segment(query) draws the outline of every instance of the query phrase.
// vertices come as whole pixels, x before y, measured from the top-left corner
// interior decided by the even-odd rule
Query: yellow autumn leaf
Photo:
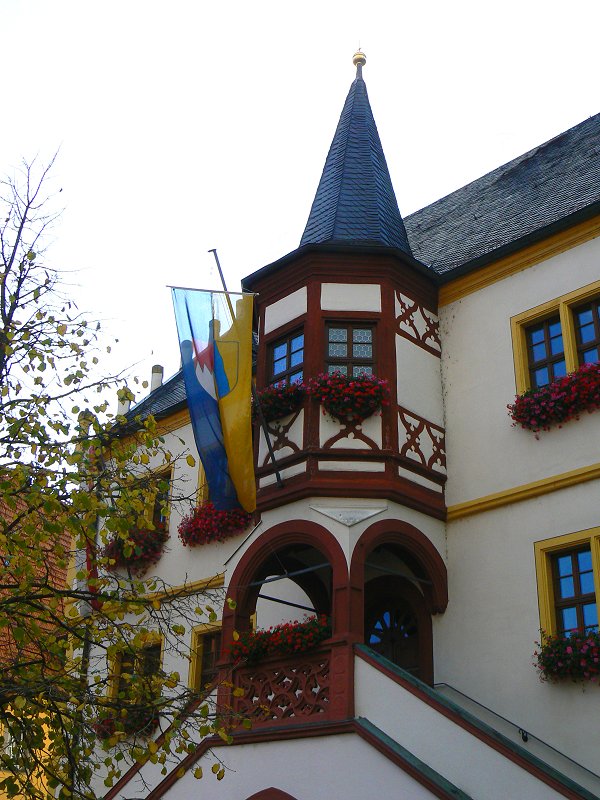
[[[193,456],[189,455],[188,455],[186,459],[187,464],[191,467],[194,467],[196,463],[196,462]]]
[[[198,767],[194,769],[193,774],[194,778],[198,779],[202,779],[203,773],[202,767]]]
[[[238,641],[240,637],[238,632],[234,630],[232,636],[232,637],[234,641]]]

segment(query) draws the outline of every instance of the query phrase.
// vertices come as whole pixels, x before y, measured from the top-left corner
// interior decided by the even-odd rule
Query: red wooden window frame
[[[360,321],[350,322],[339,320],[327,321],[325,328],[325,372],[332,371],[330,367],[344,366],[347,370],[348,377],[355,377],[353,369],[363,367],[371,367],[372,374],[376,374],[376,325],[372,322],[364,322]],[[348,347],[348,354],[344,356],[338,356],[330,355],[330,345],[339,343],[332,340],[329,332],[334,329],[346,329],[346,343]],[[370,344],[372,351],[371,358],[355,356],[353,352],[353,345]],[[371,330],[371,342],[354,342],[354,332],[360,330]]]
[[[278,339],[269,345],[268,352],[268,382],[271,384],[283,384],[291,382],[302,381],[303,377],[304,353],[305,342],[303,329],[297,329],[289,334]],[[275,362],[285,359],[285,369],[275,372]],[[302,352],[302,361],[292,365],[292,355]],[[284,355],[275,359],[277,348],[285,347]],[[300,338],[302,336],[302,346],[294,348],[294,342]]]

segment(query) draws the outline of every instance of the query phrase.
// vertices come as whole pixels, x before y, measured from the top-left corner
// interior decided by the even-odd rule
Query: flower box
[[[119,735],[124,736],[139,735],[150,736],[159,724],[159,714],[154,708],[126,708],[126,715],[116,717],[108,715],[95,722],[92,727],[97,738],[101,740],[106,740]]]
[[[127,540],[117,536],[110,539],[106,544],[103,551],[103,557],[114,562],[107,567],[112,570],[118,568],[128,568],[134,575],[141,576],[146,572],[150,565],[157,563],[161,556],[165,544],[168,538],[168,533],[164,524],[151,529],[134,529],[129,531]]]
[[[304,399],[306,391],[306,386],[302,383],[291,383],[268,386],[257,393],[258,398],[263,415],[266,422],[270,422],[281,418],[293,413],[300,407]],[[253,405],[253,417],[257,416],[256,410]]]
[[[236,663],[243,661],[248,664],[254,664],[271,655],[286,655],[306,652],[316,647],[323,641],[331,636],[331,625],[329,619],[324,615],[311,617],[301,622],[297,621],[277,625],[265,630],[250,631],[240,634],[238,639],[232,643],[230,650],[231,659]]]
[[[571,419],[579,417],[584,411],[591,412],[600,408],[600,363],[582,365],[578,370],[554,381],[546,386],[530,390],[516,397],[515,402],[507,406],[514,424],[535,432],[549,429],[554,425],[559,425]]]
[[[183,518],[178,528],[179,537],[185,546],[194,546],[223,541],[239,533],[249,526],[253,516],[240,508],[227,510],[218,510],[209,502],[197,507],[189,514]]]
[[[361,422],[382,407],[389,405],[390,393],[388,382],[373,375],[366,374],[356,377],[350,377],[338,372],[326,374],[321,374],[310,380],[308,386],[308,392],[320,402],[325,412],[342,422]]]
[[[534,663],[539,671],[542,680],[557,681],[571,680],[575,682],[580,681],[597,681],[600,675],[600,633],[595,631],[586,632],[578,632],[570,636],[560,635],[543,635],[541,642],[535,644],[539,649],[534,654]]]

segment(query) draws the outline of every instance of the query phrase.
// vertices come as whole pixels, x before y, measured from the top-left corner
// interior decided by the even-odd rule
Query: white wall
[[[212,800],[244,800],[259,791],[271,787],[287,792],[299,800],[318,800],[325,797],[334,800],[364,800],[372,795],[375,790],[383,796],[413,800],[430,800],[434,795],[354,734],[336,735],[219,748],[214,754],[223,760],[226,771],[223,781],[217,782],[211,771],[215,756],[205,755],[198,763],[205,773],[200,781],[195,780],[190,771],[177,782],[164,797],[170,800],[188,800],[195,797],[208,797]],[[122,797],[141,796],[142,785],[133,783],[124,790]]]
[[[598,761],[598,720],[600,716],[600,689],[595,685],[541,683],[532,662],[540,627],[533,542],[586,529],[600,524],[600,482],[596,481],[452,522],[448,527],[449,606],[445,614],[434,617],[435,681],[449,684],[527,730],[596,772]]]
[[[578,421],[570,421],[562,428],[541,433],[537,441],[531,432],[513,427],[506,408],[507,404],[513,402],[516,390],[510,324],[511,317],[594,281],[599,277],[600,239],[595,239],[467,296],[441,309],[442,369],[447,437],[448,478],[446,497],[449,506],[599,461],[600,414],[585,415]]]

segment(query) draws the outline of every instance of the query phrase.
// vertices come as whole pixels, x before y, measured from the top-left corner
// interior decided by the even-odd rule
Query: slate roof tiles
[[[585,210],[596,213],[600,212],[596,205],[600,203],[600,113],[548,141],[413,214],[405,218],[405,225],[414,256],[442,276],[494,252]]]
[[[366,244],[381,245],[398,248],[410,255],[410,248],[400,213],[363,79],[358,75],[350,88],[326,161],[300,246],[322,243]]]

